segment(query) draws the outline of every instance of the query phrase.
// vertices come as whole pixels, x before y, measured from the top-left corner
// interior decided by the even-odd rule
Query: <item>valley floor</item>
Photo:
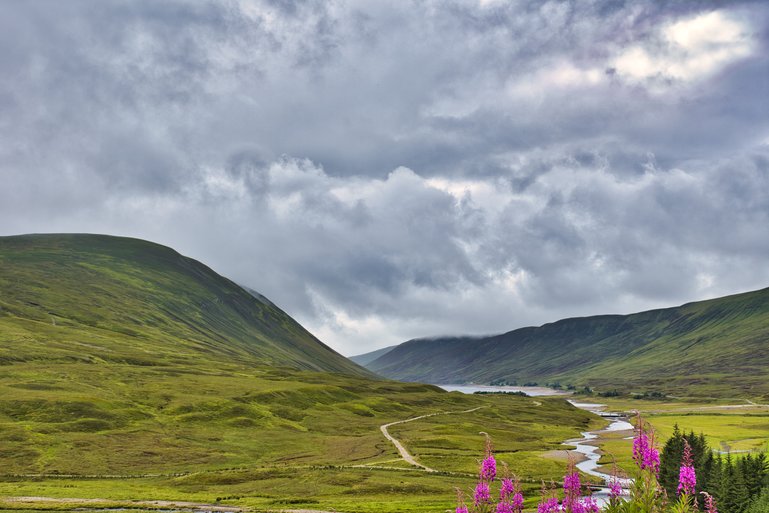
[[[84,466],[77,472],[21,470],[0,475],[0,510],[25,511],[55,511],[116,509],[237,512],[241,510],[301,512],[392,513],[450,511],[454,502],[454,489],[472,490],[486,432],[491,436],[499,462],[507,462],[523,482],[527,511],[535,509],[541,480],[559,479],[564,469],[562,442],[584,431],[600,429],[607,421],[578,410],[559,398],[436,393],[405,384],[381,385],[400,388],[399,402],[389,401],[386,412],[373,410],[384,406],[375,395],[344,396],[344,400],[330,407],[306,406],[304,417],[292,421],[293,430],[264,431],[251,426],[235,429],[229,450],[253,451],[254,462],[233,461],[231,465],[213,465],[202,460],[164,469],[138,467],[139,458],[121,473],[91,472]],[[704,432],[713,447],[728,447],[734,451],[766,449],[769,442],[769,406],[755,403],[627,400],[599,398],[609,411],[639,412],[657,431],[657,441],[664,441],[676,423],[686,431]],[[601,464],[631,468],[629,432],[610,432],[595,441],[603,453]],[[232,424],[226,419],[217,435],[211,429],[204,431],[217,451]],[[12,453],[13,443],[0,442],[0,459]],[[74,438],[66,446],[75,448],[93,434]],[[18,424],[5,422],[5,435],[19,428]],[[100,433],[98,439],[120,440],[119,436]],[[287,392],[294,386],[284,381],[278,385]],[[45,448],[53,457],[61,446]],[[26,428],[29,433],[40,427],[34,423]],[[272,449],[259,459],[259,450]],[[279,437],[267,444],[269,435]]]

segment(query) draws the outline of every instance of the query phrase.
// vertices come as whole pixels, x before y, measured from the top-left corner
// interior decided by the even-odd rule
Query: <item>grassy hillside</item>
[[[199,262],[183,256],[169,248],[136,239],[91,235],[29,235],[0,238],[0,362],[82,360],[93,362],[129,363],[154,367],[195,365],[202,359],[212,366],[220,362],[260,363],[302,369],[372,375],[323,344],[272,303],[250,293]]]
[[[539,456],[601,420],[558,399],[449,394],[432,386],[372,379],[369,373],[328,349],[263,297],[244,290],[200,264],[162,246],[131,239],[78,235],[0,237],[0,509],[29,508],[3,496],[34,496],[108,499],[99,506],[122,506],[108,501],[143,499],[219,502],[263,509],[306,508],[355,512],[442,511],[452,506],[455,486],[470,489],[484,438],[480,431],[491,433],[501,459],[529,480],[532,501],[539,478],[558,479],[563,464]],[[436,412],[456,412],[396,426],[392,430],[419,460],[441,471],[437,475],[410,469],[378,429],[383,424]],[[66,509],[97,504],[74,502],[63,504],[41,503],[33,507]],[[479,407],[474,413],[457,413]]]
[[[500,335],[480,338],[458,337],[408,341],[370,363],[366,366],[379,374],[397,379],[437,383],[486,383],[502,381],[522,383],[529,382],[589,385],[602,390],[648,391],[713,396],[769,396],[769,289],[630,315],[612,315],[567,319],[539,327],[523,328]]]

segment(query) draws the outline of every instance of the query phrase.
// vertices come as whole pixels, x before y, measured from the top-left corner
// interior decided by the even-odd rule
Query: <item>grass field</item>
[[[724,452],[731,452],[735,457],[747,451],[769,451],[769,406],[751,403],[737,399],[722,399],[707,401],[675,400],[659,401],[607,398],[601,398],[596,401],[607,405],[607,411],[639,412],[644,420],[652,426],[657,444],[661,447],[672,434],[676,424],[685,432],[693,431],[697,434],[703,433],[712,449]],[[630,441],[622,439],[627,433],[613,433],[604,437],[600,444],[603,454],[600,463],[609,469],[614,461],[623,469],[631,469],[633,466]]]
[[[2,414],[0,425],[3,472],[0,482],[0,496],[31,496],[98,498],[114,500],[152,499],[217,502],[257,508],[302,507],[348,511],[443,511],[452,505],[455,486],[469,490],[484,446],[483,430],[492,435],[500,460],[508,463],[513,471],[529,478],[559,479],[564,465],[537,457],[538,452],[558,448],[562,440],[600,424],[600,420],[555,398],[534,400],[517,396],[476,396],[442,392],[425,385],[395,383],[293,370],[249,372],[245,369],[230,369],[220,374],[138,375],[134,367],[93,374],[89,385],[69,385],[64,376],[83,371],[74,364],[70,368],[58,366],[47,373],[36,366],[14,365],[12,375],[3,375],[0,398],[15,397],[1,401]],[[443,415],[392,427],[392,431],[419,460],[443,472],[437,475],[418,471],[399,462],[396,450],[378,431],[381,424],[432,412],[460,411],[479,406],[479,410],[469,414]],[[34,383],[48,383],[46,388],[17,386],[34,374]],[[528,483],[532,502],[538,484]],[[19,504],[0,502],[9,509]]]

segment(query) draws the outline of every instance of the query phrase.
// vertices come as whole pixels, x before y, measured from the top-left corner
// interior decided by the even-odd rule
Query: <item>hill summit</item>
[[[0,362],[63,360],[124,363],[142,366],[169,367],[201,366],[207,362],[213,367],[221,363],[255,364],[372,377],[371,373],[326,346],[280,309],[260,295],[249,291],[216,273],[208,267],[167,247],[137,239],[99,235],[75,234],[0,236]]]

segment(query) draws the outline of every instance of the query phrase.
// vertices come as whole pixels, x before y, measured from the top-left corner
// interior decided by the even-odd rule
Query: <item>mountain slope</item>
[[[365,366],[380,357],[386,354],[393,349],[399,346],[393,345],[370,352],[349,357],[349,359],[356,363],[360,365]]]
[[[438,383],[467,382],[488,383],[493,381],[586,384],[603,389],[661,390],[712,395],[746,394],[761,395],[769,392],[769,288],[758,291],[629,315],[609,315],[568,319],[537,327],[529,327],[490,337],[449,337],[408,341],[369,363],[368,368],[382,375],[397,379]]]
[[[200,360],[249,363],[367,376],[371,374],[324,345],[284,312],[268,301],[259,298],[197,261],[183,256],[169,248],[137,239],[80,234],[74,235],[35,235],[0,237],[0,343],[0,361],[57,360],[81,357],[92,361],[125,362],[151,366],[198,364]]]

